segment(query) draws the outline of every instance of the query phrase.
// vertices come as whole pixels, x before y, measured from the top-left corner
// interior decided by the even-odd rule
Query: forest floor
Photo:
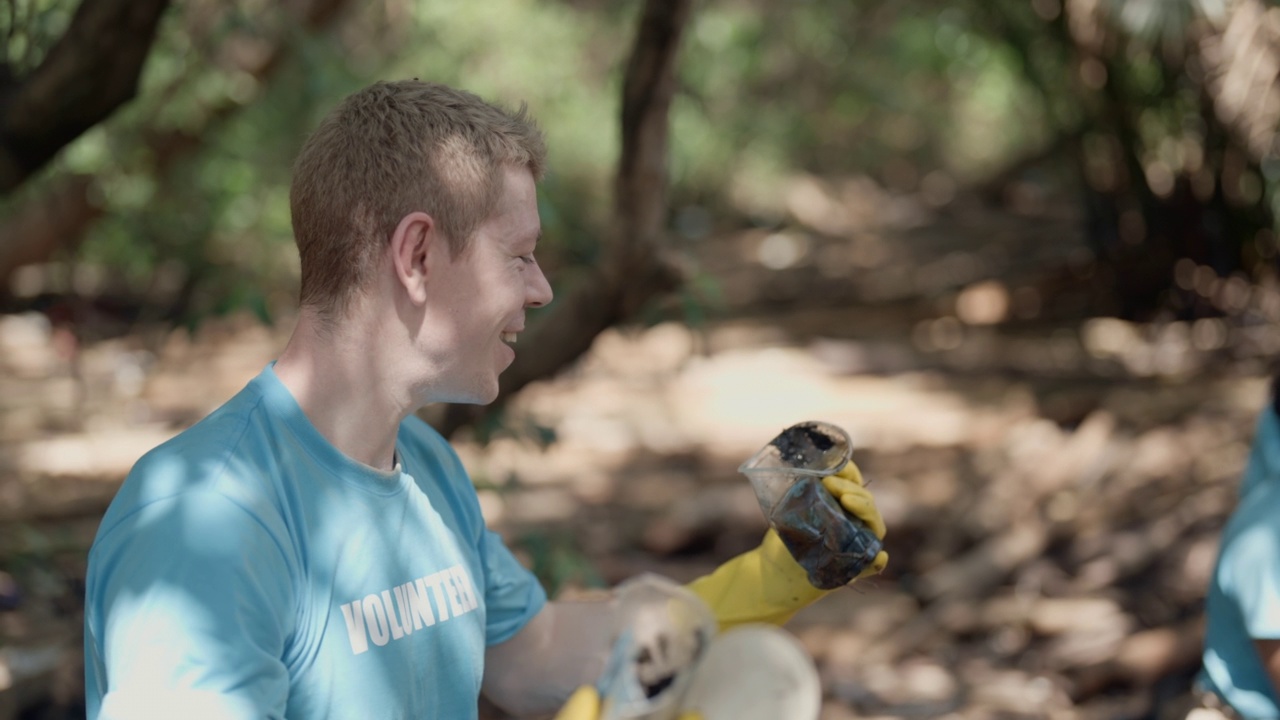
[[[1071,216],[953,214],[926,222],[893,222],[891,205],[879,204],[875,221],[852,233],[815,201],[798,229],[736,232],[689,242],[688,252],[718,292],[699,322],[618,328],[601,335],[587,356],[557,377],[529,386],[507,408],[483,445],[465,431],[454,442],[478,486],[486,517],[556,593],[615,583],[647,570],[688,581],[758,542],[765,525],[749,485],[735,468],[783,427],[802,420],[822,419],[847,428],[888,526],[889,568],[879,577],[825,597],[787,625],[815,659],[824,686],[823,718],[1156,718],[1187,686],[1198,665],[1203,599],[1220,529],[1232,507],[1257,413],[1268,397],[1268,359],[1280,350],[1280,294],[1273,288],[1214,280],[1185,267],[1185,284],[1232,311],[1217,319],[1131,323],[1070,310],[1092,286],[1080,260],[1088,254]],[[123,336],[88,342],[36,315],[0,316],[0,719],[74,717],[83,692],[80,623],[85,554],[102,512],[133,460],[228,399],[279,352],[291,323],[267,327],[242,316],[209,321],[196,332],[147,327]]]

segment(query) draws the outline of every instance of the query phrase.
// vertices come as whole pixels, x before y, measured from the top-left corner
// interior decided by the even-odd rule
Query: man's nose
[[[526,307],[541,307],[550,303],[553,298],[553,291],[540,266],[534,265],[535,272],[527,275],[526,300]]]

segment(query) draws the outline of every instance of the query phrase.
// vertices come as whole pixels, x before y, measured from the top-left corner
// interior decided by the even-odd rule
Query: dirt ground
[[[614,584],[645,570],[688,581],[757,542],[766,525],[738,464],[787,424],[817,418],[846,427],[888,525],[889,567],[881,577],[824,598],[787,625],[816,661],[825,691],[822,718],[1156,718],[1183,691],[1197,668],[1204,588],[1268,384],[1268,359],[1279,347],[1276,288],[1213,280],[1184,267],[1188,285],[1227,308],[1222,318],[1140,324],[1047,311],[1060,297],[1051,280],[1078,267],[1083,246],[1072,218],[1037,215],[970,222],[962,214],[928,223],[880,221],[854,233],[831,225],[857,216],[826,217],[820,202],[795,229],[731,233],[690,245],[690,254],[718,290],[710,318],[693,326],[673,321],[606,332],[582,361],[555,378],[530,386],[510,404],[486,445],[467,432],[455,444],[478,485],[486,517],[557,592]],[[85,551],[107,502],[134,459],[231,396],[280,350],[290,322],[269,329],[243,316],[208,322],[197,332],[146,328],[126,336],[88,342],[36,315],[0,317],[0,719],[74,717],[82,694],[79,615]]]

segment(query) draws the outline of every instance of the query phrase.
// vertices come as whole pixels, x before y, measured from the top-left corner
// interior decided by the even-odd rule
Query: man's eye
[[[518,258],[525,264],[534,264],[536,261],[532,253],[527,255],[523,255]]]

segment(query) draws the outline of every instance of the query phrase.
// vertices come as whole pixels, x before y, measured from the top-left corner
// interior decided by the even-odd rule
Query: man
[[[611,603],[550,603],[535,579],[484,524],[473,486],[448,443],[412,413],[430,402],[493,402],[529,309],[550,303],[553,294],[534,256],[540,233],[535,184],[546,162],[543,137],[529,119],[442,85],[408,81],[376,84],[345,99],[308,139],[297,159],[290,201],[301,266],[301,308],[297,325],[283,353],[222,408],[139,460],[103,519],[89,559],[85,628],[88,718],[475,718],[480,692],[517,715],[548,712],[600,676],[613,633]],[[723,622],[782,622],[820,595],[771,532],[760,549],[736,558],[693,586]],[[870,496],[853,470],[825,481],[846,508],[885,532]],[[884,568],[883,553],[863,574]]]
[[[1280,384],[1273,388],[1272,404],[1263,410],[1257,424],[1251,454],[1241,482],[1238,504],[1223,532],[1218,557],[1206,601],[1207,619],[1203,666],[1197,690],[1205,710],[1215,712],[1219,716],[1253,718],[1280,718],[1280,702],[1276,693],[1280,683],[1280,417],[1276,416],[1280,405]],[[1200,711],[1200,718],[1208,717],[1208,712]]]

